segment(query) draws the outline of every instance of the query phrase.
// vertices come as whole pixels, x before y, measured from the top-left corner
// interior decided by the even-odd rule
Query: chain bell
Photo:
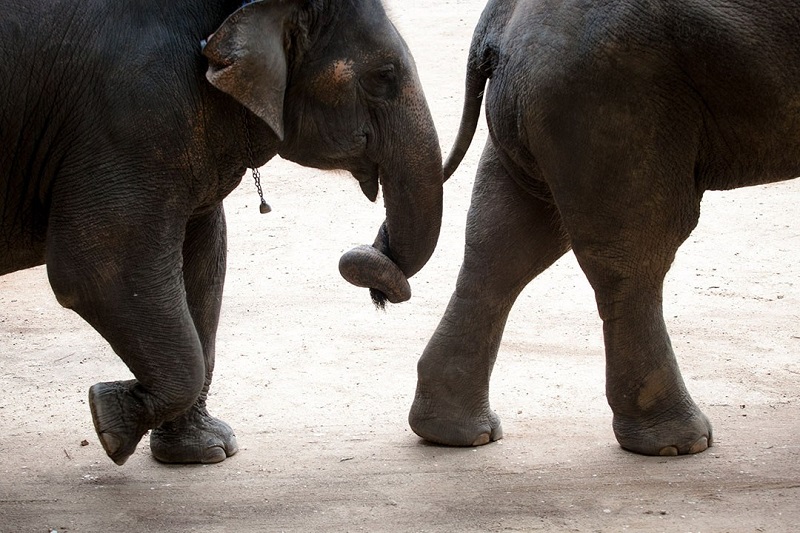
[[[260,173],[258,169],[255,165],[249,128],[248,126],[247,111],[243,109],[243,119],[245,131],[246,147],[253,178],[260,200],[259,210],[261,214],[267,214],[272,210],[270,205],[266,202],[264,198],[260,180]]]

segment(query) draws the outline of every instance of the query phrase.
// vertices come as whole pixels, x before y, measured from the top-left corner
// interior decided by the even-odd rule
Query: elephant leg
[[[695,187],[692,161],[665,146],[661,150],[628,149],[623,152],[605,151],[607,159],[583,161],[573,153],[569,154],[574,174],[552,187],[576,256],[594,290],[603,327],[606,358],[606,393],[613,415],[613,429],[622,448],[647,455],[674,455],[701,452],[712,444],[711,424],[692,399],[684,384],[665,324],[662,308],[663,282],[678,249],[694,228],[698,220],[702,193]],[[603,184],[576,189],[578,183]]]
[[[147,431],[183,413],[194,404],[204,387],[205,371],[203,348],[187,303],[183,284],[181,248],[184,240],[185,224],[178,215],[158,216],[166,207],[156,203],[160,198],[111,195],[102,190],[83,191],[77,186],[57,196],[51,216],[46,259],[49,279],[57,299],[63,306],[74,310],[100,333],[129,368],[136,379],[95,384],[89,390],[89,401],[95,428],[106,453],[117,465],[124,463]],[[96,199],[86,203],[86,196]]]
[[[183,275],[188,306],[203,349],[205,373],[205,380],[203,388],[195,403],[185,412],[173,419],[163,423],[150,434],[150,446],[154,457],[161,462],[172,463],[219,463],[239,451],[232,427],[209,414],[205,405],[214,370],[216,333],[219,319],[226,267],[226,228],[223,208],[221,204],[211,213],[189,221],[183,250]]]
[[[427,440],[442,444],[462,446],[479,445],[502,438],[501,421],[489,406],[489,382],[508,314],[522,289],[570,248],[555,207],[524,192],[514,181],[498,159],[491,139],[485,148],[477,174],[467,221],[465,254],[455,290],[443,317],[418,362],[418,380],[415,397],[409,416],[409,422],[415,433]]]

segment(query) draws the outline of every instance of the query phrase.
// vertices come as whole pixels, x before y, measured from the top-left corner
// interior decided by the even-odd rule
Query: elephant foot
[[[461,403],[436,397],[418,384],[416,396],[409,414],[409,423],[413,431],[422,438],[433,443],[451,446],[480,446],[503,438],[500,418],[488,407],[488,401],[477,407],[474,401]]]
[[[146,415],[147,411],[141,401],[136,397],[135,388],[137,384],[136,380],[98,383],[89,388],[89,403],[95,429],[99,439],[108,456],[118,465],[123,465],[134,452],[139,442],[149,428]]]
[[[690,405],[682,404],[680,408],[672,409],[657,417],[648,416],[640,418],[626,417],[614,414],[613,426],[616,437],[622,448],[637,453],[645,455],[673,456],[700,453],[713,445],[713,435],[710,421],[692,401]]]
[[[165,463],[218,463],[233,455],[238,451],[238,447],[235,435],[231,427],[226,423],[211,416],[203,405],[195,404],[192,408],[177,418],[164,423],[152,431],[150,439],[151,452],[156,460]]]

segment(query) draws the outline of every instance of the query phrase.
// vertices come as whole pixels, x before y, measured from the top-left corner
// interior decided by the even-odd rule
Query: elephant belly
[[[0,161],[0,275],[44,264],[49,207],[46,200],[45,185],[49,183],[49,163],[46,159],[33,163],[34,159],[26,153],[29,149],[25,142],[15,146],[11,145]],[[21,152],[27,157],[19,157]]]
[[[0,243],[0,276],[16,271],[44,264],[45,252],[44,240],[38,241],[33,241],[28,237],[24,237],[20,235],[4,235],[3,239]]]
[[[0,195],[0,276],[5,274],[43,264],[45,260],[46,225],[33,224],[30,209],[25,209],[18,206],[14,210],[9,204],[9,200],[16,200],[16,203],[20,203],[16,197],[6,198]],[[27,211],[29,217],[24,217]]]

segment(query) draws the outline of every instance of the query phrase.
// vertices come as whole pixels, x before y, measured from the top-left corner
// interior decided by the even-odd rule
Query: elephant
[[[238,185],[248,168],[258,168],[277,155],[305,166],[350,171],[368,200],[375,201],[381,188],[387,214],[373,244],[342,257],[351,280],[370,288],[378,304],[410,298],[407,279],[423,267],[437,245],[442,213],[442,160],[438,138],[410,50],[388,17],[380,0],[196,0],[109,2],[102,0],[1,0],[0,43],[4,76],[0,89],[0,119],[3,148],[0,159],[0,275],[43,264],[58,304],[74,311],[100,333],[133,374],[134,380],[96,383],[88,391],[93,426],[108,457],[122,466],[148,430],[153,458],[164,463],[216,463],[237,452],[235,433],[228,424],[210,415],[206,403],[215,363],[216,342],[226,266],[226,225],[222,200]]]
[[[462,119],[444,170],[446,180],[458,168],[473,138],[483,108],[489,133],[476,173],[466,225],[464,259],[445,313],[418,360],[416,392],[408,416],[411,428],[423,438],[436,443],[459,446],[481,445],[502,438],[502,425],[489,400],[489,383],[509,311],[523,288],[571,249],[594,292],[603,328],[607,400],[612,411],[613,432],[621,448],[641,454],[670,456],[703,452],[714,443],[710,421],[693,400],[683,380],[663,316],[663,282],[678,249],[697,224],[703,192],[788,180],[800,174],[800,4],[792,0],[759,2],[668,0],[592,2],[585,0],[489,0],[480,18],[469,48]]]

